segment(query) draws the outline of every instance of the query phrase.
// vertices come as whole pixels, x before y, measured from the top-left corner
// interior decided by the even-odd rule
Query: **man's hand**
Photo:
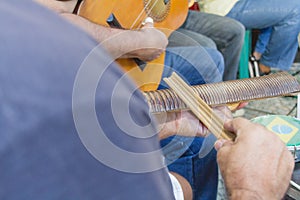
[[[176,134],[184,136],[196,137],[203,137],[208,136],[209,132],[205,126],[199,121],[191,111],[180,111],[176,112],[171,112],[155,114],[154,116],[155,116],[158,122],[159,133],[159,137],[162,139]],[[230,110],[225,106],[221,106],[213,108],[214,111],[224,122],[232,118]]]
[[[226,129],[238,135],[233,143],[232,141],[219,140],[215,143],[215,147],[218,151],[217,158],[220,169],[223,176],[230,199],[281,199],[287,190],[294,166],[294,160],[291,154],[287,149],[285,145],[276,134],[269,131],[264,127],[260,125],[252,123],[244,118],[238,118],[224,124]]]
[[[134,38],[132,38],[131,42],[135,43],[137,50],[132,51],[124,55],[126,56],[123,57],[129,57],[138,58],[141,60],[146,61],[150,61],[155,59],[159,57],[161,53],[163,53],[165,50],[168,43],[168,40],[164,33],[153,27],[153,23],[149,22],[148,22],[140,29],[142,30],[135,32],[139,35],[138,36]]]
[[[83,29],[88,33],[95,39],[115,58],[138,58],[144,61],[150,61],[155,59],[164,52],[168,43],[168,40],[165,34],[159,30],[153,27],[153,23],[149,22],[145,23],[143,27],[139,30],[126,30],[114,28],[107,27],[99,24],[96,24],[78,15],[72,13],[77,2],[76,0],[63,1],[49,0],[34,0],[39,3],[55,11],[68,20],[72,23]]]

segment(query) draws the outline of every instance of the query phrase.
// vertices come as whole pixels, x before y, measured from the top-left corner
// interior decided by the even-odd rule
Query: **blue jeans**
[[[300,1],[290,0],[283,1],[279,0],[240,0],[235,5],[227,15],[227,16],[237,20],[243,24],[248,29],[264,29],[262,28],[272,27],[272,31],[269,42],[266,47],[265,51],[262,55],[260,62],[267,66],[284,70],[288,70],[293,62],[298,48],[297,37],[300,30]]]
[[[212,150],[208,155],[203,158],[199,158],[198,153],[204,139],[197,137],[196,138],[190,137],[176,136],[174,137],[170,137],[161,141],[161,144],[165,158],[165,161],[168,165],[169,170],[178,173],[187,179],[191,185],[193,190],[193,195],[195,200],[205,199],[209,200],[216,199],[218,179],[218,175],[215,150]],[[224,68],[224,64],[222,56],[216,49],[206,48],[199,46],[190,46],[188,47],[175,47],[167,49],[165,61],[165,65],[172,67],[164,69],[163,77],[168,77],[174,70],[178,73],[187,81],[192,85],[205,83],[218,82],[222,80],[222,77]],[[162,85],[158,88],[161,89],[166,88],[166,85],[162,81]]]
[[[235,20],[228,18],[207,13],[200,12],[194,11],[189,11],[187,18],[185,22],[178,31],[173,33],[169,38],[169,46],[182,46],[199,45],[212,48],[217,48],[222,54],[224,59],[225,67],[223,76],[223,80],[233,80],[237,78],[238,67],[241,49],[243,45],[244,39],[245,29],[242,24],[241,24]]]
[[[272,31],[272,28],[271,27],[267,27],[267,28],[260,29],[260,32],[258,38],[256,42],[255,49],[254,51],[259,53],[262,54],[265,52],[267,44],[268,44]]]
[[[224,62],[221,54],[215,49],[207,48],[199,46],[188,46],[184,47],[168,47],[166,51],[165,60],[165,66],[162,77],[169,77],[173,71],[177,72],[183,78],[191,85],[207,83],[218,82],[222,80],[224,69]],[[160,87],[157,89],[163,89],[168,87],[162,79]]]
[[[161,141],[161,145],[163,148],[163,152],[165,156],[165,161],[168,165],[168,169],[181,175],[186,178],[191,185],[193,192],[193,200],[209,200],[216,199],[218,183],[218,170],[216,158],[216,152],[213,148],[209,153],[209,154],[200,159],[198,153],[202,145],[204,138],[196,137],[197,138],[176,136],[175,137],[171,137]]]

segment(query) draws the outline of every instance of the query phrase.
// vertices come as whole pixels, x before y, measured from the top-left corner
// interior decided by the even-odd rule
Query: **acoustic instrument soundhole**
[[[169,0],[144,0],[144,7],[146,12],[149,17],[154,18],[152,19],[156,22],[160,22],[164,20],[168,14],[169,13],[171,1]]]

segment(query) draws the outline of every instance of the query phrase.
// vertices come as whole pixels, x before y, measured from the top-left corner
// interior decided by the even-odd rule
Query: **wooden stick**
[[[169,85],[171,89],[173,89],[182,100],[191,110],[195,115],[208,129],[210,131],[215,135],[217,139],[221,138],[229,140],[234,140],[235,136],[235,135],[231,133],[224,129],[222,120],[218,117],[208,105],[193,91],[191,87],[184,82],[174,71],[171,76],[168,78],[164,78],[164,81]]]

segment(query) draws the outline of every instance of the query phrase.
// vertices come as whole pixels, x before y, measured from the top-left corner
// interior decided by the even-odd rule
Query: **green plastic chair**
[[[249,75],[249,68],[248,70],[249,62],[249,57],[251,53],[251,45],[252,41],[251,30],[246,30],[245,35],[244,44],[242,48],[239,65],[239,79],[247,78],[251,77]]]

